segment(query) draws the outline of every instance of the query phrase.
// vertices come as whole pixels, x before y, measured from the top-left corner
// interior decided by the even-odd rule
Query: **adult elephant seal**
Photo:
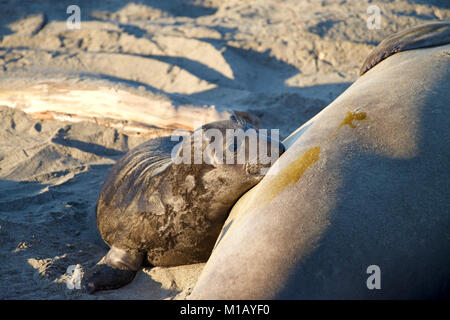
[[[202,126],[181,143],[171,141],[171,137],[158,140],[150,140],[127,153],[112,169],[105,182],[97,204],[97,225],[101,236],[110,247],[109,252],[92,270],[88,272],[83,286],[91,293],[100,290],[118,288],[130,282],[145,259],[153,266],[172,266],[202,262],[207,260],[230,209],[239,197],[262,179],[264,171],[284,149],[280,142],[262,134],[241,119],[224,121],[219,121]],[[264,143],[270,152],[249,152],[251,143]],[[227,152],[219,150],[229,150],[229,162],[225,157]],[[241,163],[238,158],[242,154]]]
[[[416,27],[411,38],[398,37],[386,47],[395,47],[397,42],[407,44],[418,39],[435,46],[427,48],[414,47],[383,60],[372,56],[371,61],[381,61],[362,76],[330,105],[302,126],[283,142],[288,149],[259,184],[244,195],[232,209],[217,243],[190,297],[194,299],[392,299],[441,297],[448,293],[450,276],[450,95],[450,54],[449,23],[439,23],[439,31],[431,31],[429,26]],[[377,47],[378,55],[390,55]]]

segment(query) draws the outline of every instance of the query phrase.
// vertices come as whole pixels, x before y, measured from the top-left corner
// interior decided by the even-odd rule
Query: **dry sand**
[[[64,274],[69,265],[92,266],[109,250],[99,236],[95,224],[95,206],[104,178],[115,161],[128,150],[150,137],[168,135],[173,127],[192,126],[198,112],[215,118],[226,117],[233,109],[247,112],[260,119],[262,127],[279,128],[282,138],[317,113],[350,85],[357,77],[360,65],[372,48],[387,35],[414,25],[439,20],[450,20],[450,8],[446,1],[405,0],[383,1],[331,0],[275,0],[119,1],[40,1],[4,0],[0,3],[0,103],[0,171],[0,299],[161,299],[186,298],[202,269],[203,264],[170,268],[143,269],[131,284],[118,290],[101,292],[91,296],[67,289]],[[81,30],[66,29],[66,9],[72,3],[81,7]],[[368,30],[366,9],[372,3],[381,8],[381,29]],[[45,83],[58,84],[63,91],[59,96],[37,101],[35,93],[45,89]],[[88,104],[70,94],[66,100],[64,92],[77,88],[85,98],[90,89],[95,94]],[[108,99],[126,92],[125,107],[119,107]],[[72,116],[41,113],[63,107]],[[105,109],[110,122],[94,121]],[[96,101],[103,109],[96,109]]]

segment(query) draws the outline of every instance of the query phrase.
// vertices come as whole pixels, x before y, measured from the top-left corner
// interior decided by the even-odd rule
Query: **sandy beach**
[[[115,162],[129,150],[150,138],[168,136],[176,129],[193,129],[199,123],[228,118],[234,111],[244,112],[266,129],[277,128],[283,139],[330,103],[357,79],[361,65],[370,51],[388,35],[412,26],[434,21],[450,20],[450,5],[444,1],[406,0],[379,1],[335,0],[244,0],[50,1],[2,0],[0,6],[0,299],[185,299],[190,295],[204,264],[164,268],[143,268],[131,284],[119,289],[89,295],[67,287],[67,268],[75,264],[89,269],[109,250],[97,231],[95,215],[96,204],[104,179]],[[69,29],[67,7],[75,3],[81,10],[81,29]],[[381,11],[380,29],[369,29],[367,7],[377,5]]]

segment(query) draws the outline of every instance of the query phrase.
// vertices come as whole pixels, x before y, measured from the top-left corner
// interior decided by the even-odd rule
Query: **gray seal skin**
[[[287,149],[260,183],[241,197],[232,209],[217,243],[192,292],[189,299],[407,299],[449,297],[450,285],[450,130],[450,40],[448,36],[449,23],[440,23],[438,35],[427,26],[416,27],[413,32],[427,44],[428,36],[439,40],[434,47],[417,48],[393,54],[369,69],[332,103],[290,135],[283,143]],[[377,275],[368,271],[373,264],[379,267],[380,289],[370,287]],[[408,38],[396,37],[397,41],[408,47]],[[377,48],[373,57],[388,55]]]
[[[207,260],[230,209],[239,197],[262,179],[261,169],[270,167],[270,164],[262,164],[259,158],[254,164],[249,163],[250,157],[247,153],[244,164],[221,164],[214,160],[215,154],[210,154],[211,164],[174,163],[171,156],[172,150],[179,142],[166,138],[147,141],[129,152],[115,164],[106,179],[97,204],[97,226],[101,236],[111,249],[103,259],[87,275],[83,286],[91,293],[101,290],[118,288],[130,282],[145,260],[152,266],[173,266],[203,262]],[[225,138],[226,129],[241,129],[245,131],[253,127],[240,119],[214,122],[201,127],[206,133],[208,129],[219,130]],[[230,143],[223,139],[223,148],[230,148],[235,158],[239,149],[248,147],[249,139],[247,138],[238,147],[234,141]],[[212,140],[205,134],[198,136],[201,140],[202,152],[207,153],[206,149]],[[270,137],[261,135],[256,131],[257,139],[263,139],[269,148],[272,142]],[[280,155],[285,149],[279,141],[273,141],[278,144]],[[183,143],[188,145],[194,143],[194,139]],[[190,148],[194,160],[195,148]],[[183,152],[181,148],[177,154],[181,157]]]

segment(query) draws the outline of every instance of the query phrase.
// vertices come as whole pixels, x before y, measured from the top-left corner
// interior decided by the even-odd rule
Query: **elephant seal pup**
[[[199,299],[399,299],[444,297],[450,290],[450,190],[449,186],[450,158],[450,98],[448,92],[450,80],[450,39],[443,37],[440,46],[410,50],[394,54],[369,70],[327,107],[283,141],[287,149],[261,182],[240,198],[232,209],[217,243],[189,298]],[[426,41],[428,33],[419,36]]]
[[[97,204],[97,224],[100,235],[111,248],[105,257],[87,275],[83,286],[91,293],[100,290],[118,288],[130,282],[145,259],[153,266],[173,266],[203,262],[207,260],[230,209],[239,197],[262,179],[262,171],[268,168],[275,159],[271,159],[284,151],[282,144],[252,127],[247,123],[235,118],[231,120],[214,122],[201,127],[181,143],[171,141],[171,137],[147,141],[129,152],[114,165],[105,182]],[[249,152],[251,142],[264,144],[273,153]],[[236,132],[240,130],[245,136],[228,139],[227,131]],[[229,150],[231,163],[225,160],[225,150]],[[237,158],[241,151],[243,156],[240,163]]]

